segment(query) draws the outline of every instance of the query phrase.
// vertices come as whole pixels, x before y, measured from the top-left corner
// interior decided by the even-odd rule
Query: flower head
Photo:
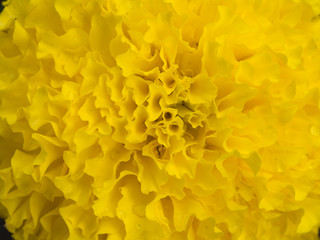
[[[239,0],[223,1],[201,0],[67,0],[12,0],[6,2],[0,18],[0,214],[6,218],[6,225],[16,239],[126,239],[206,240],[213,239],[315,239],[320,221],[320,111],[319,107],[320,51],[320,10],[318,1],[306,0]]]

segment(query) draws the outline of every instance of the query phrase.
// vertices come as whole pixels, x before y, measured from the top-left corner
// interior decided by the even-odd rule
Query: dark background
[[[1,4],[0,5],[0,13],[3,9],[2,2],[4,2],[4,0],[0,0]]]
[[[10,240],[12,239],[10,234],[6,229],[4,226],[4,222],[5,223],[3,219],[0,219],[0,226],[1,224],[0,233],[0,239],[3,240]]]

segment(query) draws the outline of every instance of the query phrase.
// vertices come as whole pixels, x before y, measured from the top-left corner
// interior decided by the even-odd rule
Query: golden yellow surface
[[[281,240],[316,239],[320,218],[320,1],[288,0],[15,0],[9,0],[0,16],[0,216],[6,219],[6,226],[17,240],[51,239],[90,240]]]

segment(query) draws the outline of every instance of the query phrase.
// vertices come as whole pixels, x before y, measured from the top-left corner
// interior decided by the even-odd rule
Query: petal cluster
[[[320,6],[316,0],[232,0],[228,1],[204,0],[14,0],[6,2],[5,10],[0,14],[0,216],[6,218],[6,226],[16,239],[156,240],[263,239],[316,239],[320,217]]]

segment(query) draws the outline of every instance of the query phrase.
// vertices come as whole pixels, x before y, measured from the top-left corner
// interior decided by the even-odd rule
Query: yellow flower
[[[264,239],[316,239],[320,220],[320,81],[320,6],[318,0],[237,0],[223,1],[201,0],[25,0],[7,0],[0,18],[0,215],[6,219],[6,226],[15,239],[157,240]]]

